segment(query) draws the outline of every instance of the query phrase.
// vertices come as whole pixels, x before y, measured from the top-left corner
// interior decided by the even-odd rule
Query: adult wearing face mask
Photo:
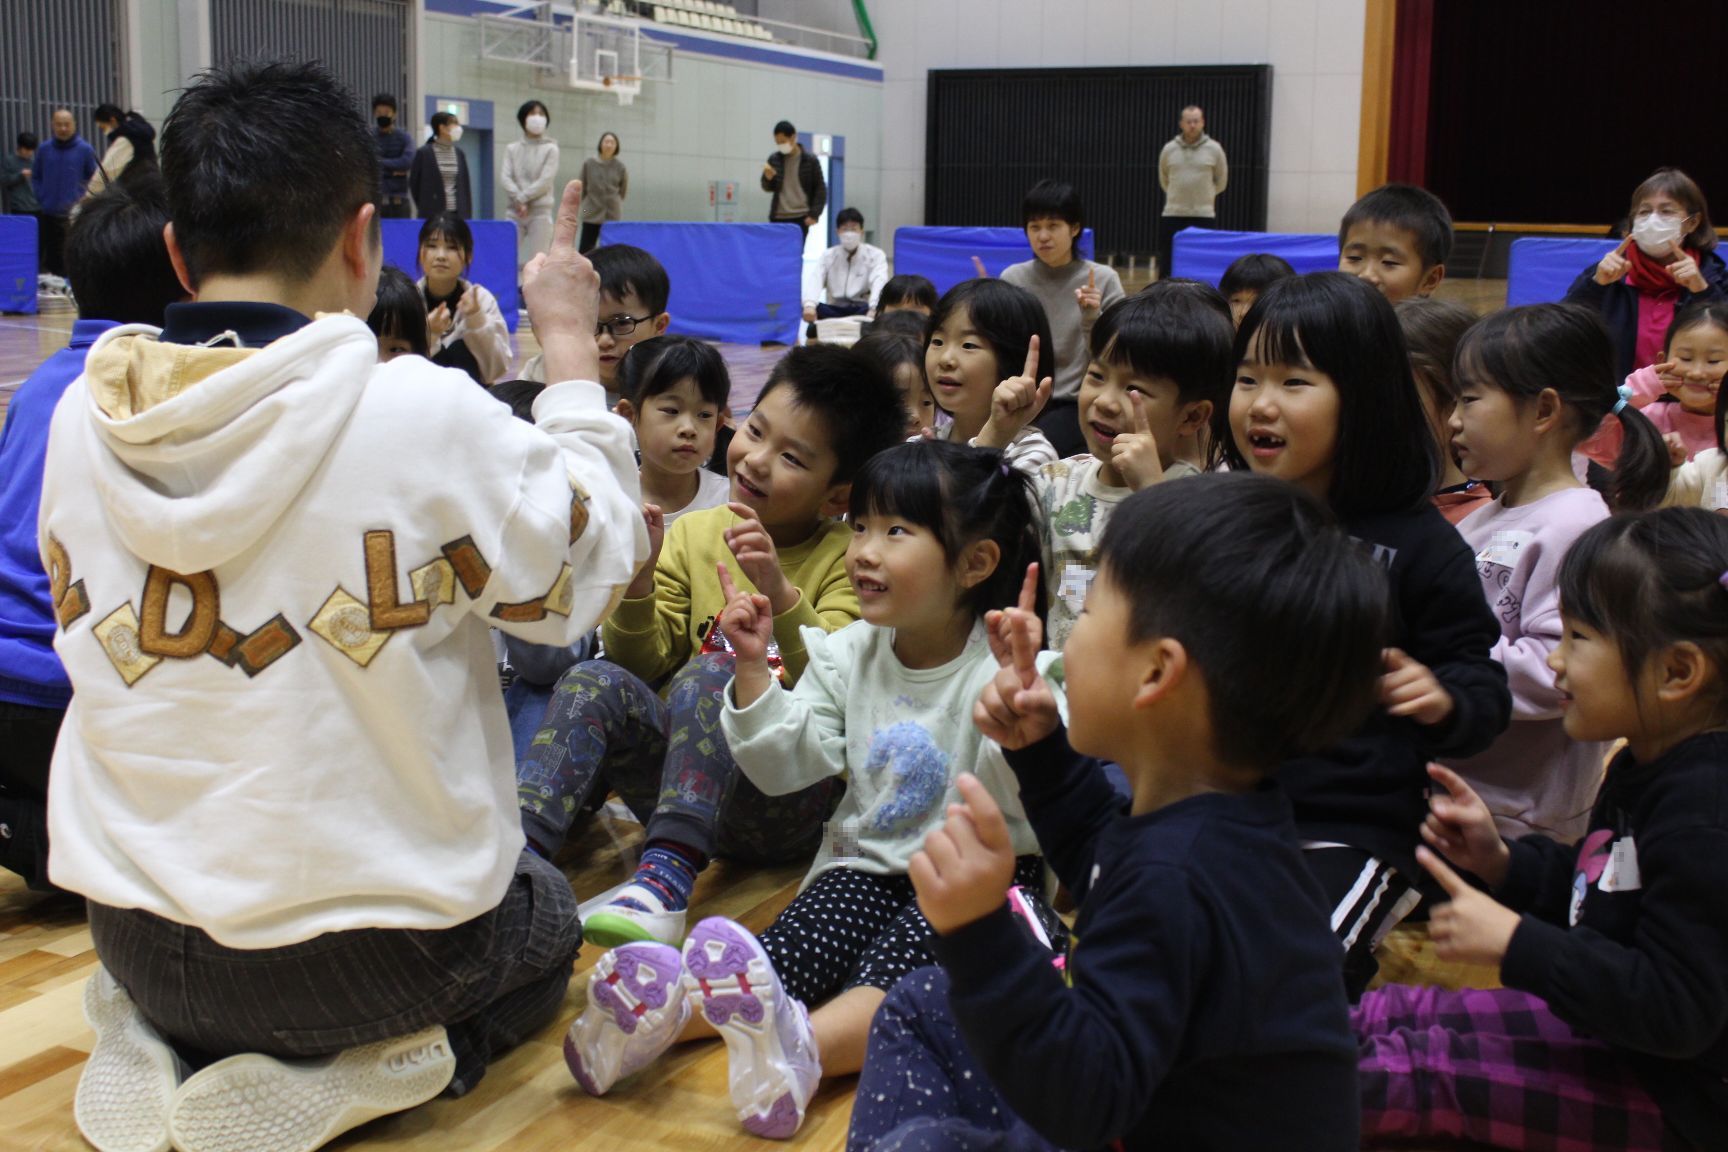
[[[835,221],[840,243],[824,252],[818,267],[826,301],[808,300],[804,301],[803,318],[810,325],[809,334],[814,336],[814,324],[817,320],[873,313],[883,287],[888,279],[888,260],[884,250],[863,242],[865,219],[857,208],[848,207],[841,210]]]
[[[550,120],[546,105],[531,99],[519,108],[517,118],[525,138],[507,145],[501,179],[508,198],[510,215],[517,225],[519,281],[521,270],[532,257],[549,249],[553,230],[553,195],[560,159],[557,141],[545,135]]]
[[[622,204],[627,195],[629,179],[627,167],[617,158],[621,148],[617,135],[609,131],[603,133],[597,144],[597,156],[588,158],[584,163],[580,176],[583,186],[582,227],[578,243],[578,252],[587,253],[597,245],[604,222],[621,219]]]
[[[462,126],[453,114],[439,111],[431,117],[432,138],[416,152],[410,172],[409,182],[417,217],[424,219],[443,211],[452,211],[465,220],[472,217],[472,202],[469,173],[466,158],[456,146],[462,135]]]
[[[374,140],[379,158],[381,173],[378,203],[379,216],[383,218],[406,219],[412,215],[409,193],[409,172],[414,160],[415,149],[408,133],[397,127],[398,107],[396,97],[388,92],[374,96],[372,112],[377,131]]]
[[[826,204],[827,191],[819,161],[798,144],[796,127],[784,119],[773,128],[776,150],[764,163],[761,179],[762,191],[772,194],[770,222],[798,224],[804,237],[821,216]]]
[[[1599,311],[1614,341],[1620,377],[1661,361],[1665,335],[1677,310],[1695,299],[1728,299],[1728,267],[1716,252],[1717,240],[1704,195],[1693,180],[1677,168],[1661,168],[1634,190],[1625,238],[1617,248],[1578,276],[1565,297],[1567,302],[1585,304]]]

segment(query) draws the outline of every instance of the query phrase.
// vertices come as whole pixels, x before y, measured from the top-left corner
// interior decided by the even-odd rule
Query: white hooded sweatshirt
[[[571,644],[609,611],[648,551],[627,424],[607,411],[598,385],[575,381],[549,386],[536,403],[537,426],[526,425],[461,374],[410,356],[377,366],[375,337],[359,319],[333,315],[258,349],[163,344],[147,326],[116,328],[99,339],[52,419],[39,534],[61,621],[56,647],[76,690],[53,759],[50,789],[51,879],[108,907],[144,909],[243,949],[280,947],[341,929],[452,927],[497,906],[523,846],[509,736],[488,626],[543,644]]]

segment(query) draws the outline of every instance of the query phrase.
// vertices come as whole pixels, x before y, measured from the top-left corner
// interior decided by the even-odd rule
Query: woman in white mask
[[[585,253],[597,245],[604,222],[621,219],[622,205],[628,193],[628,170],[618,157],[621,148],[618,136],[609,131],[603,133],[597,144],[597,155],[586,160],[581,171],[583,194],[581,213],[582,229],[578,244],[579,251]]]
[[[517,228],[519,281],[522,267],[536,254],[547,251],[551,242],[560,153],[557,142],[545,134],[549,124],[549,114],[545,104],[531,99],[519,108],[516,118],[524,133],[523,139],[512,143],[506,148],[501,179],[507,196],[509,213]]]
[[[453,212],[463,219],[471,219],[473,215],[470,179],[466,157],[457,146],[462,136],[462,126],[451,112],[439,111],[432,116],[429,123],[431,138],[416,152],[410,171],[409,185],[418,218],[426,219],[445,211]]]
[[[1568,291],[1566,301],[1588,305],[1599,312],[1612,335],[1621,377],[1662,360],[1664,338],[1676,311],[1694,299],[1728,299],[1728,267],[1716,252],[1717,240],[1704,195],[1693,180],[1677,168],[1661,168],[1635,189],[1622,243],[1594,266],[1583,271]]]

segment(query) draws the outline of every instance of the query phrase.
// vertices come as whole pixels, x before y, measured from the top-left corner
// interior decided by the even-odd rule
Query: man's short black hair
[[[81,318],[162,326],[165,307],[188,296],[175,272],[164,239],[164,227],[169,221],[168,202],[160,179],[139,179],[112,184],[99,195],[85,200],[68,233],[64,253],[68,278]]]
[[[39,147],[39,138],[35,133],[27,130],[17,133],[16,144],[17,149],[34,150]]]
[[[293,282],[304,282],[315,274],[356,212],[371,202],[379,184],[379,165],[373,133],[349,90],[319,64],[271,62],[216,68],[201,74],[178,100],[163,129],[160,158],[176,240],[195,285],[213,274],[273,273]]]
[[[628,245],[606,245],[589,252],[589,258],[600,279],[600,293],[619,299],[632,292],[653,317],[666,311],[670,292],[669,276],[655,256],[640,248]]]
[[[1038,182],[1027,191],[1023,200],[1023,228],[1037,219],[1054,217],[1072,225],[1084,226],[1083,210],[1080,198],[1076,190],[1071,184],[1051,179],[1046,179]]]
[[[1139,378],[1163,376],[1176,382],[1180,403],[1209,400],[1216,406],[1227,406],[1235,375],[1234,330],[1226,304],[1217,290],[1203,283],[1159,281],[1132,297],[1114,303],[1100,315],[1090,335],[1092,359],[1099,362],[1126,365]]]
[[[835,217],[835,228],[837,229],[848,224],[856,224],[862,229],[866,223],[861,211],[853,207],[845,207]]]
[[[796,129],[790,121],[786,120],[782,120],[776,124],[773,133],[776,136],[787,136],[795,138],[797,134]]]
[[[1248,291],[1259,293],[1275,281],[1296,275],[1294,268],[1282,258],[1269,253],[1250,253],[1237,258],[1225,271],[1218,285],[1219,290],[1226,298],[1239,292]]]
[[[756,402],[758,406],[777,388],[788,388],[797,407],[813,412],[827,432],[837,462],[830,484],[850,482],[866,459],[905,439],[906,415],[899,389],[886,371],[872,358],[851,348],[819,344],[793,348],[775,365]]]
[[[375,109],[381,106],[387,107],[395,114],[398,110],[397,98],[391,93],[379,93],[372,98],[371,107]]]
[[[1369,192],[1354,203],[1344,216],[1339,231],[1340,248],[1346,246],[1351,228],[1362,223],[1382,223],[1410,232],[1416,239],[1416,248],[1424,270],[1445,264],[1453,243],[1453,221],[1445,204],[1431,192],[1413,185],[1390,183]]]
[[[125,118],[125,113],[120,107],[112,103],[105,102],[97,105],[93,114],[93,119],[99,123],[107,122],[117,124]]]
[[[1269,770],[1285,760],[1320,750],[1358,728],[1375,706],[1388,618],[1389,586],[1385,575],[1315,499],[1287,482],[1234,472],[1150,487],[1127,498],[1110,517],[1100,548],[1100,574],[1130,602],[1129,642],[1168,637],[1180,643],[1205,683],[1214,752],[1226,764]]]

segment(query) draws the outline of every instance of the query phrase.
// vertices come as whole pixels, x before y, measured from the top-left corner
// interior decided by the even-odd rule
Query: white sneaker
[[[82,1072],[75,1095],[74,1116],[79,1132],[100,1152],[167,1152],[170,1146],[169,1116],[172,1099],[188,1069],[139,1011],[130,996],[105,969],[99,966],[84,986],[84,1016],[96,1033],[96,1042]]]
[[[668,910],[653,889],[640,884],[629,884],[618,891],[612,900],[582,919],[584,941],[605,948],[616,948],[631,942],[658,942],[675,948],[684,940],[687,910]],[[641,908],[626,906],[623,899],[639,904]]]
[[[405,1110],[435,1097],[449,1084],[456,1065],[444,1028],[437,1026],[410,1035],[346,1050],[328,1057],[287,1061],[252,1052],[217,1061],[186,1080],[173,1100],[169,1123],[174,1146],[182,1152],[311,1152],[349,1129],[381,1116]]]
[[[731,1097],[745,1130],[762,1138],[787,1139],[796,1133],[822,1076],[816,1042],[804,1005],[787,995],[759,941],[744,927],[718,916],[700,921],[684,945],[684,965],[692,986],[690,995],[727,1042]]]
[[[689,1019],[691,1008],[684,987],[683,961],[677,949],[657,942],[636,942],[620,946],[600,958],[588,981],[588,1005],[569,1029],[564,1044],[565,1062],[582,1089],[594,1096],[604,1095],[618,1081],[654,1061],[673,1043]]]

